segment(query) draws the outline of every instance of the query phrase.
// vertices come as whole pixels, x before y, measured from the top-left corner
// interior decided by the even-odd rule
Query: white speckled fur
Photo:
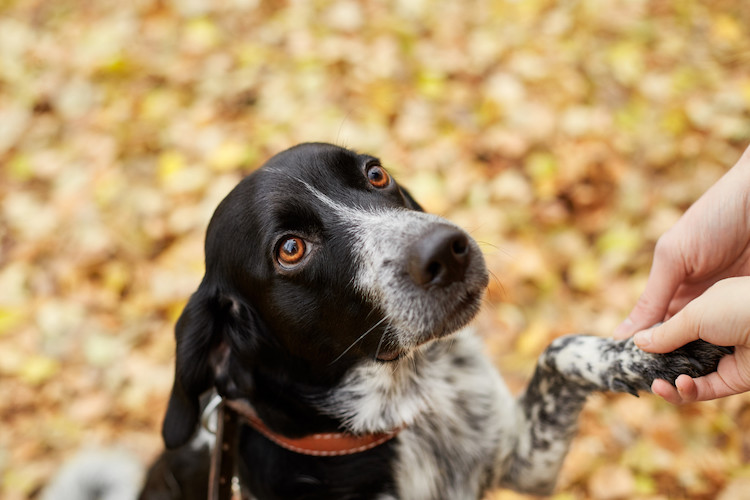
[[[345,457],[307,457],[290,455],[248,428],[241,439],[241,479],[258,497],[270,498],[457,500],[481,498],[489,489],[501,486],[536,494],[550,494],[576,428],[578,415],[591,391],[647,391],[655,378],[674,380],[681,372],[698,377],[714,370],[721,356],[730,351],[704,343],[692,343],[671,354],[645,354],[631,342],[583,336],[557,338],[543,353],[527,388],[517,399],[511,395],[468,324],[477,311],[488,278],[477,243],[447,220],[421,212],[407,192],[393,182],[384,187],[366,184],[367,170],[377,160],[329,145],[309,144],[292,148],[240,183],[220,205],[209,227],[206,242],[207,274],[178,321],[175,383],[163,429],[169,450],[153,466],[155,494],[163,487],[172,492],[177,476],[186,481],[180,491],[205,491],[207,485],[190,486],[197,475],[185,463],[208,461],[206,431],[195,434],[200,393],[213,387],[226,397],[244,397],[279,428],[301,435],[342,427],[356,434],[400,430],[396,437],[375,449]],[[309,236],[311,251],[295,270],[271,271],[268,252],[276,252],[287,230]],[[66,473],[64,482],[46,498],[61,498],[83,479],[79,492],[100,493],[112,477],[117,480],[120,466],[98,473],[98,461],[92,471]]]
[[[483,261],[474,266],[469,266],[464,282],[459,285],[434,290],[428,296],[410,285],[409,280],[404,280],[399,265],[410,244],[438,225],[462,230],[443,218],[434,215],[401,208],[379,209],[369,210],[351,207],[335,201],[305,182],[307,189],[332,210],[343,221],[355,248],[360,249],[356,255],[358,271],[352,282],[360,294],[377,305],[386,317],[392,336],[391,341],[398,343],[401,348],[411,348],[428,340],[441,330],[456,330],[455,326],[443,324],[448,319],[453,324],[464,325],[477,311],[458,307],[466,292],[466,282],[470,285],[484,282],[485,267]],[[481,256],[481,251],[473,239],[468,238],[471,255]]]
[[[504,486],[531,493],[550,494],[577,426],[577,418],[588,394],[599,389],[629,392],[650,389],[649,369],[658,369],[665,361],[634,348],[631,343],[586,336],[569,336],[554,343],[543,356],[528,389],[516,401],[484,353],[481,343],[469,328],[436,340],[430,340],[460,299],[451,288],[419,294],[403,276],[403,257],[409,245],[438,224],[458,228],[440,217],[406,209],[369,210],[338,203],[308,184],[304,185],[340,218],[354,243],[357,274],[352,279],[356,290],[382,311],[388,323],[389,348],[395,343],[409,354],[389,364],[366,360],[350,371],[325,401],[319,403],[321,411],[340,419],[354,433],[377,432],[403,428],[397,439],[398,458],[393,469],[400,498],[412,500],[480,498],[489,488]],[[481,281],[479,274],[484,273],[484,263],[472,269],[459,289],[465,293],[466,283]],[[477,244],[469,237],[472,255],[481,255]],[[456,323],[463,326],[469,319],[458,316]],[[467,313],[459,308],[458,315]]]
[[[390,364],[367,362],[352,371],[332,393],[330,398],[323,406],[325,412],[344,419],[352,432],[372,432],[400,427],[405,428],[398,436],[399,459],[395,468],[401,498],[418,499],[443,498],[476,498],[481,484],[491,483],[495,463],[504,461],[510,449],[500,447],[498,443],[512,440],[516,417],[512,398],[505,385],[482,351],[482,344],[470,329],[465,329],[446,339],[435,341],[421,347],[409,357]],[[452,473],[446,473],[445,463],[451,463]]]

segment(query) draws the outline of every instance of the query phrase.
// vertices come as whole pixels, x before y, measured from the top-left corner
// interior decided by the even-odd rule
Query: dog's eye
[[[288,237],[282,241],[277,250],[277,258],[280,265],[285,266],[293,266],[300,262],[306,252],[306,245],[303,239],[295,236]]]
[[[369,183],[373,186],[380,189],[389,186],[391,182],[391,178],[384,168],[377,164],[371,164],[367,169],[366,173]]]

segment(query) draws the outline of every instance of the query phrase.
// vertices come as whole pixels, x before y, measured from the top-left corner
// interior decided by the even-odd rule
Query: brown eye
[[[373,164],[368,168],[366,172],[368,179],[369,183],[373,186],[377,188],[384,188],[391,184],[391,179],[389,175],[383,167],[377,164]]]
[[[283,266],[293,266],[300,262],[306,252],[306,246],[304,240],[298,237],[288,237],[282,241],[277,250],[277,258],[279,263]]]

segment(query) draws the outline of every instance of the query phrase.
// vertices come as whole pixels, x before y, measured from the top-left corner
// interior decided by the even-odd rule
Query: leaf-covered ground
[[[551,339],[574,330],[609,336],[643,289],[655,240],[740,154],[750,139],[750,10],[743,0],[428,1],[202,0],[71,1],[0,0],[0,497],[11,500],[33,496],[63,461],[85,446],[121,446],[148,462],[160,449],[159,427],[173,375],[173,323],[202,276],[204,228],[216,204],[240,178],[272,154],[301,141],[322,140],[376,153],[429,210],[443,215],[468,228],[481,243],[494,276],[478,326],[493,357],[515,391],[529,378],[536,356]],[[750,492],[750,399],[742,396],[677,409],[654,397],[597,396],[590,399],[562,476],[556,499],[737,499]],[[529,498],[502,490],[489,496],[495,500]]]

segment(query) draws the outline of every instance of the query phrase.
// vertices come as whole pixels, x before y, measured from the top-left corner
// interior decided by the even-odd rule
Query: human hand
[[[718,181],[693,205],[683,215],[676,224],[659,239],[656,245],[652,268],[644,291],[626,320],[615,331],[614,336],[621,339],[671,317],[719,280],[729,277],[750,275],[750,148],[748,148],[735,166]]]
[[[656,353],[670,352],[689,342],[699,339],[721,346],[735,346],[734,353],[721,359],[716,371],[705,376],[694,379],[687,375],[680,375],[675,382],[676,388],[665,380],[655,380],[652,385],[652,391],[673,404],[714,399],[744,392],[750,390],[750,277],[737,277],[719,281],[661,325],[636,333],[633,339],[636,345],[646,351]]]

